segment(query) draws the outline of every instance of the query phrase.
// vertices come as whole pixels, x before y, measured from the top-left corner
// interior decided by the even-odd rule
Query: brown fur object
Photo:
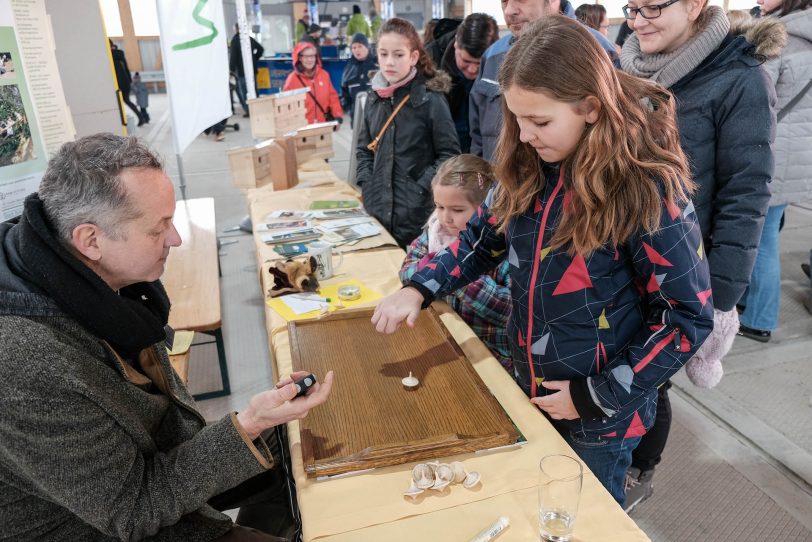
[[[317,291],[319,284],[315,275],[316,265],[315,258],[310,257],[300,261],[295,261],[291,259],[281,262],[277,262],[274,267],[268,268],[273,280],[273,286],[268,292],[271,298],[290,293],[307,292]]]

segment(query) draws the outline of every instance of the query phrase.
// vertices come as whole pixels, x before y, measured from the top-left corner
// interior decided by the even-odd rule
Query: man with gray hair
[[[165,346],[170,302],[159,280],[170,249],[182,243],[172,221],[175,206],[174,189],[156,156],[136,139],[99,133],[64,145],[52,158],[37,193],[27,196],[21,217],[0,224],[0,493],[0,533],[9,539],[68,540],[136,539],[173,540],[279,540],[235,524],[219,510],[237,507],[251,487],[267,489],[279,469],[272,469],[274,457],[261,434],[270,428],[301,417],[328,398],[332,383],[331,372],[304,397],[295,398],[296,390],[290,378],[253,397],[245,408],[207,426],[189,393],[170,366]]]

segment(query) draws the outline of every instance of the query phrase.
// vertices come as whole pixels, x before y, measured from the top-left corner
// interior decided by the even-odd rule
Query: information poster
[[[56,57],[52,29],[49,16],[46,12],[44,0],[11,0],[15,23],[14,28],[26,69],[26,76],[45,146],[49,156],[53,156],[63,143],[75,140],[75,129],[65,97]]]
[[[30,193],[36,191],[47,164],[47,156],[38,127],[36,116],[26,79],[15,30],[14,21],[10,0],[0,0],[0,220],[6,220],[20,214],[25,197]]]

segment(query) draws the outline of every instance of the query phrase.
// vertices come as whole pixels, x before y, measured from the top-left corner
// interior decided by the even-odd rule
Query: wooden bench
[[[169,316],[169,324],[176,330],[196,331],[212,336],[214,341],[194,345],[216,343],[222,383],[222,390],[195,395],[195,399],[202,400],[231,394],[222,331],[218,255],[214,203],[213,198],[190,199],[177,201],[173,222],[182,240],[182,246],[171,248],[162,280],[172,305]]]

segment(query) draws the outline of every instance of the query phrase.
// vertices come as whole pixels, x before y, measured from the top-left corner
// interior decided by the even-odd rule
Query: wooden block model
[[[300,164],[312,159],[324,159],[334,157],[334,153],[332,141],[332,135],[337,122],[332,121],[323,123],[311,124],[299,129],[294,137],[298,163]]]
[[[250,115],[252,134],[254,138],[277,137],[293,132],[307,125],[305,105],[305,99],[308,91],[307,87],[260,97],[248,101]]]
[[[298,184],[296,149],[293,138],[289,137],[279,137],[274,139],[269,139],[253,146],[233,149],[227,151],[234,186],[245,189],[262,187],[272,182],[275,190],[286,189]]]
[[[270,174],[274,190],[284,190],[292,187],[298,184],[298,177],[296,151],[294,140],[292,137],[278,137],[267,142],[270,167]]]
[[[236,188],[258,188],[272,182],[271,175],[271,170],[267,145],[269,140],[254,146],[231,149],[226,152],[228,157],[232,175],[232,182]]]

